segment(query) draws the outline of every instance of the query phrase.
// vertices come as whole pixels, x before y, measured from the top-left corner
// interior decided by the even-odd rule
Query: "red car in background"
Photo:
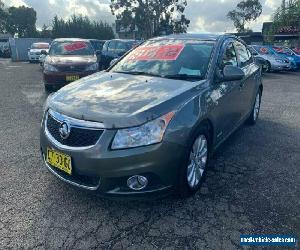
[[[65,38],[63,39],[57,39],[53,41],[50,47],[49,53],[42,51],[47,54],[44,64],[44,69],[43,74],[45,90],[50,91],[56,88],[61,87],[67,84],[94,73],[98,71],[99,65],[97,61],[97,57],[96,52],[93,47],[89,40],[81,39],[69,39]]]

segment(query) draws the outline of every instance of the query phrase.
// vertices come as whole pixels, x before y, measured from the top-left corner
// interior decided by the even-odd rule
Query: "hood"
[[[93,55],[89,56],[51,56],[50,54],[47,58],[47,62],[51,63],[52,64],[58,65],[73,64],[85,64],[96,63],[97,61],[97,57]]]
[[[105,72],[100,72],[82,79],[63,88],[53,95],[48,102],[47,106],[55,111],[74,118],[103,123],[106,128],[118,128],[136,126],[161,116],[171,111],[175,111],[198,91],[196,87],[206,81],[196,82],[192,82],[145,76],[136,76],[124,74]]]

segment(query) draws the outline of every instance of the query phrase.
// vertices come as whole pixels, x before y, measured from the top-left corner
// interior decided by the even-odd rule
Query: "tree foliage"
[[[36,26],[36,11],[32,8],[22,6],[18,7],[11,7],[7,9],[6,27],[6,31],[12,34],[12,35],[17,34],[21,37],[33,37],[37,35]]]
[[[289,1],[285,3],[284,2],[282,6],[278,8],[273,17],[273,23],[271,32],[274,34],[279,33],[299,33],[300,31],[300,0],[289,0]]]
[[[55,16],[52,22],[52,38],[67,37],[76,37],[80,38],[93,39],[91,38],[97,39],[106,40],[114,38],[114,34],[112,28],[108,23],[100,21],[101,22],[91,21],[88,17],[80,16],[73,15],[70,19],[67,20],[61,19]]]
[[[261,15],[262,11],[262,6],[259,0],[244,0],[237,4],[236,8],[233,10],[228,12],[227,17],[233,21],[235,27],[239,33],[248,31],[250,30],[245,27],[248,22],[254,21]]]
[[[111,0],[111,4],[110,7],[113,15],[115,15],[117,19],[122,26],[128,28],[132,30],[137,27],[140,34],[146,39],[164,33],[179,33],[186,32],[188,26],[190,22],[184,14],[185,9],[187,5],[187,0],[116,0]]]
[[[6,32],[6,28],[7,14],[6,10],[4,8],[4,3],[0,0],[0,33],[4,33]]]

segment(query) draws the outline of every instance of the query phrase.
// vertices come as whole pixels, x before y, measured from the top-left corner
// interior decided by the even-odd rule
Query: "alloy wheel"
[[[253,111],[253,117],[254,121],[256,121],[259,115],[260,109],[260,93],[258,93],[256,97],[256,98]]]
[[[189,164],[187,168],[187,182],[190,188],[193,189],[197,188],[197,187],[200,182],[202,178],[207,164],[208,152],[208,143],[206,138],[205,135],[200,135],[195,141],[193,145],[192,149],[190,153],[190,157]]]

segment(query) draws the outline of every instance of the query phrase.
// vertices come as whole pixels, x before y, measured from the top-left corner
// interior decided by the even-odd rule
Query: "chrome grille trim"
[[[89,121],[81,120],[74,118],[69,117],[65,115],[63,115],[50,109],[45,113],[44,130],[45,134],[50,141],[57,147],[63,149],[69,150],[78,151],[89,149],[95,146],[101,138],[104,132],[104,124],[102,123],[93,122]],[[60,123],[65,122],[69,122],[70,126],[71,127],[89,130],[101,130],[103,131],[96,143],[93,145],[81,147],[74,147],[65,145],[58,141],[52,136],[47,127],[48,115],[50,114],[53,119]]]

